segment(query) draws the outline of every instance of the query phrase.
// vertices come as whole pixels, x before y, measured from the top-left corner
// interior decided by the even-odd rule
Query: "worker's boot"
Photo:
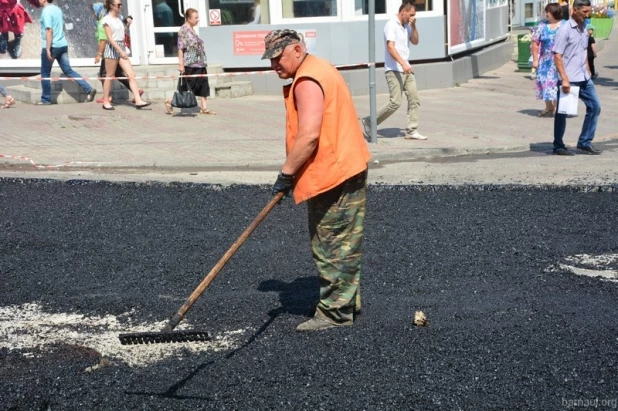
[[[296,327],[296,331],[302,332],[303,331],[313,331],[326,329],[340,326],[340,325],[330,322],[319,317],[314,317],[309,320],[300,324]]]

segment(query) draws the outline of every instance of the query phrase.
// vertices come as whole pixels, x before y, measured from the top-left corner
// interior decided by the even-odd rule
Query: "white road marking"
[[[563,261],[558,263],[557,266],[574,274],[591,277],[599,277],[606,281],[618,282],[618,270],[611,268],[618,266],[618,254],[603,254],[597,255],[581,254],[577,254],[563,258]],[[554,271],[551,267],[546,271]],[[581,267],[582,264],[586,267]]]

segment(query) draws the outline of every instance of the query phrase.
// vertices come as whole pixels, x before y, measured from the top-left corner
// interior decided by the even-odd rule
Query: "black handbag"
[[[177,89],[173,96],[171,104],[173,107],[180,108],[192,108],[198,106],[197,101],[195,96],[192,90],[187,87],[183,87],[183,78],[179,77]]]

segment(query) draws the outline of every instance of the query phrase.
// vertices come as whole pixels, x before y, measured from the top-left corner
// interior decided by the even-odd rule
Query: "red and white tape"
[[[242,75],[265,74],[275,73],[272,69],[265,71],[249,71],[232,73],[187,75],[177,76],[173,75],[163,76],[148,76],[134,77],[137,79],[176,79],[180,77],[229,77]],[[25,80],[48,80],[52,81],[81,80],[100,80],[111,79],[113,80],[128,79],[128,77],[92,77],[70,78],[53,77],[49,78],[35,77],[0,77],[0,80],[14,80],[18,79]],[[75,165],[98,164],[95,162],[69,162],[58,165],[40,165],[35,163],[31,158],[24,156],[17,156],[0,154],[0,158],[5,158],[10,159],[27,161],[34,167],[40,169],[51,169]],[[370,67],[376,65],[373,63],[360,63],[358,64],[351,64],[335,66],[335,68]]]
[[[35,163],[35,161],[28,157],[24,156],[16,156],[10,155],[0,154],[0,158],[4,158],[27,161],[36,168],[43,169],[51,169],[63,167],[71,165],[78,165],[95,164],[99,164],[95,162],[68,162],[63,164],[57,165],[40,165]]]
[[[146,76],[139,76],[133,77],[137,80],[160,79],[177,79],[181,77],[185,78],[198,77],[229,77],[245,75],[258,75],[275,73],[273,70],[266,70],[262,71],[249,71],[229,73],[198,74],[192,75],[168,75]],[[118,80],[129,79],[129,77],[76,77],[74,78],[66,77],[0,77],[0,80],[20,80],[24,81],[33,80],[44,81],[42,80],[57,81],[67,81],[83,80],[87,81],[94,80],[104,80],[108,79],[113,80]],[[342,68],[363,67],[370,67],[375,65],[375,63],[359,63],[357,64],[350,64],[335,66],[338,69]]]

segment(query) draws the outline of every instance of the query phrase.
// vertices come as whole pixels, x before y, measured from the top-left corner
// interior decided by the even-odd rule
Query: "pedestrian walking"
[[[591,79],[587,62],[587,54],[588,36],[585,19],[589,18],[591,11],[591,4],[589,0],[573,0],[571,17],[566,24],[562,25],[556,34],[553,50],[555,64],[561,79],[558,85],[558,102],[562,93],[569,93],[572,85],[579,87],[579,97],[584,103],[586,107],[586,113],[577,145],[578,149],[589,154],[601,154],[601,150],[596,149],[592,144],[595,135],[597,123],[601,110],[601,105],[594,84]],[[553,153],[557,155],[574,155],[564,144],[563,139],[566,128],[566,114],[561,114],[557,112],[554,118],[554,148]]]
[[[131,63],[128,57],[124,42],[125,36],[125,27],[119,16],[122,5],[121,0],[105,0],[105,7],[107,13],[103,18],[102,23],[107,37],[107,41],[103,55],[105,62],[105,69],[106,73],[115,73],[119,65],[129,79],[129,87],[134,96],[135,108],[141,109],[150,105],[152,103],[142,100],[135,78],[135,74]],[[111,88],[113,80],[108,78],[104,83],[104,99],[102,107],[105,110],[114,110],[110,100],[111,92]]]
[[[198,10],[190,8],[185,11],[185,23],[180,29],[178,33],[178,48],[179,70],[181,75],[198,77],[186,77],[183,82],[181,88],[182,91],[192,90],[195,96],[200,96],[200,114],[213,115],[217,113],[209,109],[207,103],[207,98],[210,93],[208,77],[206,77],[207,71],[205,47],[204,42],[199,36],[196,30],[199,20]],[[172,100],[168,98],[165,102],[165,109],[167,114],[173,114]]]
[[[126,47],[129,55],[131,55],[132,51],[131,50],[132,45],[131,44],[131,39],[130,28],[133,22],[133,17],[130,15],[123,19],[123,22],[125,30],[125,39],[124,37],[125,45]]]
[[[346,83],[338,71],[327,61],[308,54],[301,36],[293,29],[272,30],[265,38],[265,50],[262,59],[270,59],[272,68],[280,78],[292,80],[283,90],[286,113],[286,159],[272,189],[273,195],[282,192],[288,195],[292,189],[296,204],[307,200],[309,230],[314,261],[317,267],[320,287],[320,297],[313,318],[299,325],[296,331],[307,331],[353,325],[355,309],[360,308],[361,249],[366,200],[367,164],[370,154],[358,123],[356,111]]]
[[[567,20],[569,19],[571,14],[570,10],[569,1],[565,0],[562,0],[561,3],[562,14],[562,18],[565,20]]]
[[[92,7],[97,23],[96,36],[98,44],[98,49],[94,60],[96,65],[100,63],[99,77],[103,78],[107,77],[105,65],[105,60],[103,56],[107,42],[107,36],[103,24],[103,18],[107,13],[103,3],[94,3]],[[120,65],[117,65],[116,72],[114,73],[114,77],[126,77]],[[123,78],[118,80],[126,89],[130,91],[130,86],[129,81],[125,78]],[[104,104],[104,97],[96,100],[97,104]],[[143,90],[139,88],[139,95],[143,95]],[[112,97],[110,92],[109,102],[112,103]],[[104,88],[104,80],[101,80],[102,84]],[[135,98],[131,101],[135,104]]]
[[[587,28],[588,35],[588,39],[587,56],[589,69],[592,79],[596,79],[598,77],[598,73],[595,69],[594,60],[597,56],[596,42],[594,37],[594,33],[595,27],[591,25],[588,25]]]
[[[40,19],[41,25],[42,48],[41,57],[41,66],[42,88],[41,100],[36,103],[38,105],[51,105],[51,82],[49,79],[54,61],[57,61],[63,73],[69,77],[74,78],[76,83],[87,93],[86,102],[92,102],[97,91],[92,87],[85,80],[81,79],[81,75],[73,70],[70,65],[68,54],[68,44],[65,37],[64,28],[64,17],[61,9],[53,4],[53,0],[39,0],[42,10]]]
[[[0,109],[4,109],[12,107],[16,102],[14,98],[10,95],[4,86],[0,85],[0,93],[4,98],[4,104],[0,106]]]
[[[416,10],[412,0],[404,0],[397,15],[387,22],[384,28],[385,54],[385,75],[389,90],[389,102],[377,112],[377,124],[379,125],[393,114],[400,106],[402,102],[402,92],[407,97],[407,122],[405,139],[424,140],[428,138],[418,132],[419,118],[418,112],[420,103],[414,72],[409,63],[409,44],[418,45],[419,41],[419,35],[416,25]],[[370,117],[364,117],[362,121],[366,138],[370,135]]]
[[[21,56],[22,49],[21,42],[25,29],[25,24],[33,22],[29,13],[18,0],[0,0],[0,54],[4,54],[8,51],[12,58],[16,59]],[[9,32],[12,32],[14,37],[13,41],[12,50],[9,46]]]
[[[538,113],[538,117],[549,117],[553,116],[556,109],[558,74],[554,60],[552,49],[556,33],[563,22],[562,17],[562,7],[557,3],[548,3],[545,8],[547,21],[541,22],[538,27],[533,33],[532,40],[532,47],[533,69],[536,69],[535,85],[536,91],[536,99],[545,101],[545,108]]]

